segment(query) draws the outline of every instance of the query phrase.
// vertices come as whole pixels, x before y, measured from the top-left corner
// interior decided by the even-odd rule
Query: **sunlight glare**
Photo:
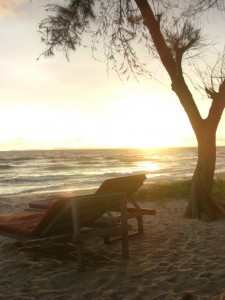
[[[153,93],[149,96],[149,92],[130,91],[128,92],[123,92],[114,99],[110,99],[104,102],[94,114],[92,110],[78,110],[64,107],[58,108],[46,107],[35,105],[14,106],[2,113],[0,124],[2,131],[0,143],[5,143],[13,140],[17,148],[27,147],[36,148],[66,147],[71,148],[148,148],[175,146],[183,146],[182,141],[183,137],[191,133],[190,125],[180,106],[176,104],[174,100],[168,101],[169,96],[164,93]],[[9,118],[14,121],[9,123]]]
[[[143,94],[142,95],[133,93],[131,94],[127,93],[121,98],[111,104],[115,112],[117,112],[116,123],[121,125],[120,133],[118,137],[121,144],[124,139],[124,146],[131,147],[149,148],[171,146],[182,146],[182,141],[184,136],[192,134],[192,130],[185,114],[184,113],[182,108],[178,102],[174,103],[173,99],[167,99],[171,96],[163,93],[152,93],[151,95]]]

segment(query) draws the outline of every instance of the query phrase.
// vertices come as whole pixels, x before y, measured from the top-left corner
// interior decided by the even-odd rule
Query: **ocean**
[[[21,151],[0,151],[0,196],[17,195],[30,193],[53,192],[67,190],[79,190],[97,188],[105,179],[121,176],[144,173],[147,177],[146,183],[160,181],[190,179],[193,174],[197,160],[197,148],[193,147],[185,148],[138,149],[109,149],[61,150],[43,150]],[[216,173],[225,172],[225,147],[217,147],[217,156]]]

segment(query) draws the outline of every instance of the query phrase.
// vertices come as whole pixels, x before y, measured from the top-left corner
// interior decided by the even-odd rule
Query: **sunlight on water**
[[[197,149],[193,147],[188,148],[172,148],[150,149],[102,149],[70,150],[66,149],[58,150],[52,150],[18,151],[0,152],[0,196],[27,193],[31,193],[51,191],[74,190],[96,188],[105,180],[111,178],[139,174],[145,174],[146,178],[145,183],[173,180],[188,179],[192,177],[197,161]],[[217,165],[216,172],[223,172],[225,169],[224,165],[225,157],[225,147],[218,147],[217,152]]]
[[[159,171],[160,169],[159,164],[147,161],[143,161],[141,162],[137,162],[136,165],[141,170],[155,171]]]

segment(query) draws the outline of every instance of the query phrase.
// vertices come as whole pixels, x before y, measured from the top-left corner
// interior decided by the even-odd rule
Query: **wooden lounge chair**
[[[104,195],[90,195],[82,197],[78,197],[68,200],[60,200],[56,201],[46,210],[26,210],[8,214],[0,215],[0,234],[4,236],[18,240],[23,243],[51,241],[52,240],[66,238],[75,241],[78,266],[78,271],[84,271],[85,268],[82,247],[82,242],[84,239],[91,238],[98,236],[105,238],[112,234],[120,234],[122,237],[122,257],[129,258],[128,241],[127,206],[125,194],[119,193]],[[121,219],[120,223],[110,219],[107,223],[101,222],[101,216],[107,211],[114,211],[115,207],[120,207]]]
[[[135,218],[137,221],[137,230],[130,233],[129,236],[136,234],[143,234],[143,215],[155,215],[156,213],[154,209],[139,208],[140,207],[133,198],[132,195],[142,186],[144,181],[146,178],[145,174],[140,174],[138,175],[133,175],[113,178],[105,180],[97,190],[94,195],[97,195],[115,193],[125,193],[127,199],[127,203],[128,219]],[[45,201],[33,202],[29,203],[30,208],[35,209],[45,209],[49,207],[55,199],[43,200]]]

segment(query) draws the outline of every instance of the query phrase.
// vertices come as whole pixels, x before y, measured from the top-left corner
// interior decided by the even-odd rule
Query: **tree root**
[[[186,218],[203,220],[208,222],[213,221],[219,219],[225,219],[225,202],[215,201],[211,198],[210,200],[209,198],[204,201],[198,199],[198,201],[192,199],[190,200],[187,208],[184,215]]]

